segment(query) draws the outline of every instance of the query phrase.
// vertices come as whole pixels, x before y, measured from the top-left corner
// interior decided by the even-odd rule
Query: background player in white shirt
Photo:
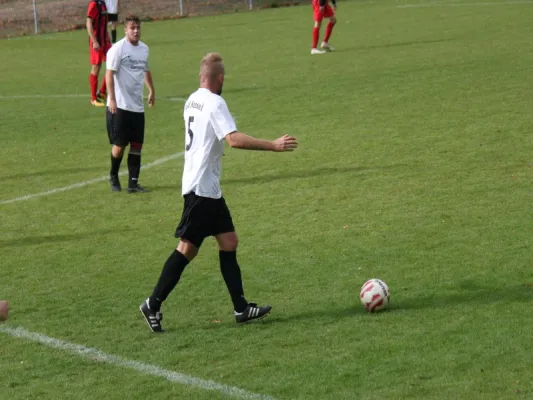
[[[125,31],[126,37],[117,42],[108,52],[106,78],[108,90],[107,107],[107,128],[110,144],[112,144],[110,179],[111,190],[115,192],[121,191],[121,187],[118,174],[125,147],[129,144],[128,165],[129,174],[128,193],[136,193],[149,191],[138,184],[141,166],[141,152],[144,141],[144,131],[145,125],[143,95],[144,83],[149,88],[148,103],[151,108],[155,102],[155,91],[148,62],[149,50],[147,45],[140,41],[141,26],[139,18],[135,16],[128,16],[125,21]]]
[[[151,296],[140,305],[140,309],[149,326],[153,332],[162,332],[161,322],[162,318],[161,305],[179,281],[181,274],[190,261],[196,256],[204,239],[209,236],[215,236],[219,249],[220,268],[234,306],[236,322],[243,323],[266,316],[271,311],[271,306],[258,306],[254,303],[249,303],[244,296],[241,274],[236,255],[238,240],[229,210],[223,197],[220,187],[221,158],[224,150],[224,141],[234,148],[282,152],[295,150],[297,145],[296,138],[285,135],[273,141],[257,139],[237,131],[234,121],[221,94],[224,81],[224,66],[221,56],[216,53],[210,53],[203,58],[200,65],[200,89],[191,94],[184,107],[185,137],[185,160],[182,183],[182,194],[184,198],[184,207],[182,217],[175,234],[180,240],[177,247],[166,261],[158,282]]]
[[[118,20],[119,12],[119,0],[105,0],[108,16],[108,20],[111,24],[111,35],[112,43],[116,43],[116,28]]]

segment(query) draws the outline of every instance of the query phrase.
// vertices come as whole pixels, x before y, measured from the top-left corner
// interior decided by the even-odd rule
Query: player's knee
[[[238,238],[236,235],[232,235],[232,236],[226,239],[222,246],[221,250],[226,251],[236,251],[238,247]]]
[[[320,28],[321,26],[321,21],[315,21],[314,26],[316,28]]]
[[[124,151],[124,147],[116,146],[118,145],[113,145],[112,150],[113,157],[118,158],[122,156]]]
[[[130,153],[140,155],[142,150],[143,144],[138,142],[131,142],[130,147]]]
[[[336,24],[337,20],[335,16],[333,16],[330,18],[330,22],[333,24]]]
[[[238,247],[239,241],[237,236],[235,234],[232,240],[229,244],[231,248],[231,251],[236,251]]]
[[[238,246],[238,237],[236,233],[234,232],[229,232],[231,233],[226,233],[216,236],[220,251],[236,251]]]
[[[198,253],[198,248],[191,242],[187,240],[182,238],[178,244],[176,250],[183,254],[189,261],[191,261],[195,258]]]
[[[91,69],[91,73],[96,76],[99,75],[100,69],[100,65],[92,65]]]

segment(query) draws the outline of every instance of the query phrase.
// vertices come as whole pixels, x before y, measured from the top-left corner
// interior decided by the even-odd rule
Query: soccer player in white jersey
[[[210,53],[203,58],[200,65],[200,88],[189,97],[184,107],[185,137],[185,159],[182,182],[182,194],[184,198],[184,207],[181,220],[176,230],[175,237],[180,239],[177,247],[168,258],[151,296],[140,305],[141,312],[153,332],[162,332],[161,322],[162,318],[161,305],[176,285],[184,269],[196,256],[205,237],[214,236],[218,244],[219,251],[220,269],[233,303],[236,322],[243,323],[266,316],[271,311],[271,306],[260,306],[245,299],[240,269],[236,253],[238,240],[229,210],[223,197],[220,186],[221,160],[224,150],[224,141],[231,147],[240,149],[282,152],[295,150],[297,146],[296,138],[285,135],[273,141],[257,139],[239,132],[224,100],[221,96],[224,79],[224,66],[221,56],[216,53]]]
[[[107,128],[110,144],[112,145],[110,179],[111,190],[115,192],[121,191],[121,186],[118,175],[125,147],[129,144],[130,148],[127,161],[129,170],[128,193],[148,192],[138,182],[141,166],[141,152],[143,145],[145,124],[143,94],[143,83],[149,88],[148,104],[151,108],[155,102],[155,91],[148,62],[149,50],[147,45],[140,41],[141,25],[139,18],[135,16],[128,16],[125,21],[125,37],[116,43],[107,53],[107,63],[106,80],[108,89],[107,108]]]
[[[105,0],[108,16],[108,20],[111,24],[111,35],[112,43],[116,43],[116,29],[118,20],[119,10],[119,0]]]

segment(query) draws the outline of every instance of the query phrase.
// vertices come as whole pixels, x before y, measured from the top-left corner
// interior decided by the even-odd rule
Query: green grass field
[[[295,134],[301,146],[296,153],[278,154],[227,150],[223,162],[223,189],[241,240],[239,257],[248,299],[274,305],[272,315],[258,323],[235,327],[230,300],[219,271],[215,242],[208,240],[164,306],[166,335],[151,335],[137,308],[152,289],[168,255],[176,244],[173,234],[182,210],[180,157],[141,172],[141,183],[154,191],[145,195],[111,194],[107,181],[27,200],[7,201],[107,175],[109,160],[104,111],[89,106],[87,43],[84,31],[0,41],[1,138],[0,157],[0,297],[11,301],[10,320],[0,326],[0,399],[222,399],[228,396],[107,364],[5,334],[16,327],[144,363],[280,399],[533,399],[531,340],[533,327],[532,184],[533,69],[531,3],[437,3],[415,0],[421,7],[400,7],[414,0],[340,3],[332,42],[338,52],[310,57],[312,14],[308,6],[143,24],[143,39],[151,48],[151,63],[158,99],[155,109],[148,110],[143,164],[184,151],[184,132],[180,99],[196,89],[199,60],[208,51],[221,51],[228,68],[224,95],[240,130],[258,137],[274,138],[283,133]],[[372,277],[382,278],[392,289],[392,302],[388,312],[367,315],[358,299],[360,285]]]

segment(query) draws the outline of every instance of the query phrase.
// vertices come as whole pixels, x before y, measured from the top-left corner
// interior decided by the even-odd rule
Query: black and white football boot
[[[144,187],[139,184],[137,184],[133,186],[127,188],[127,192],[131,194],[134,193],[145,193],[150,192],[150,190]]]
[[[153,332],[159,333],[164,331],[161,325],[161,322],[163,318],[163,314],[159,311],[156,312],[150,309],[149,304],[149,299],[146,299],[140,306],[139,308],[150,328]]]
[[[234,312],[235,314],[236,323],[241,324],[246,323],[251,321],[261,319],[267,316],[270,312],[273,307],[269,305],[265,306],[259,306],[255,303],[249,303],[246,309],[241,313]]]
[[[118,175],[111,175],[110,178],[109,183],[110,181],[111,191],[114,192],[120,192],[121,190],[121,186],[120,181]]]

